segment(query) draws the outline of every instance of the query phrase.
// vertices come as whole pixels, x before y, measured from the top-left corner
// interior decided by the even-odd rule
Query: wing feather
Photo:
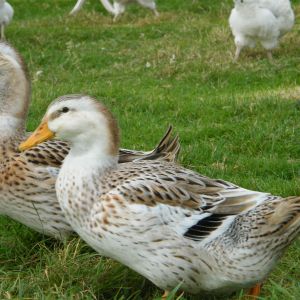
[[[225,181],[212,179],[186,169],[174,164],[170,164],[166,162],[155,161],[141,162],[129,163],[120,166],[114,177],[110,173],[107,182],[111,179],[116,182],[115,187],[106,194],[110,197],[116,197],[130,209],[134,204],[136,214],[136,209],[140,206],[140,211],[156,219],[157,225],[162,224],[170,226],[173,230],[187,238],[191,238],[198,241],[208,237],[221,228],[229,220],[233,220],[235,216],[247,212],[269,196],[269,194],[244,189]]]

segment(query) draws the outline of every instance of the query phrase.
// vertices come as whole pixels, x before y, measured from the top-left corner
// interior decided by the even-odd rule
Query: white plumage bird
[[[229,21],[230,26],[235,39],[236,51],[234,60],[236,61],[239,57],[241,50],[246,47],[255,48],[257,40],[266,49],[269,59],[272,59],[272,55],[271,50],[278,46],[279,38],[292,29],[295,17],[289,0],[235,0],[235,7],[232,9]]]
[[[119,16],[125,11],[127,5],[135,2],[146,8],[148,8],[152,10],[156,16],[160,15],[156,9],[156,5],[155,0],[113,0],[113,4],[108,0],[100,0],[105,9],[114,16],[114,21],[116,21]],[[76,4],[70,13],[72,15],[76,14],[81,8],[85,2],[87,0],[78,0]]]
[[[5,37],[5,32],[4,34],[5,27],[9,24],[12,19],[14,12],[13,8],[12,7],[9,3],[4,0],[0,0],[0,19],[1,35],[1,39],[4,39]]]

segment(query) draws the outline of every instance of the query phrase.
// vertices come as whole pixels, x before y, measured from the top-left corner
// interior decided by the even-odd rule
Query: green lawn
[[[15,10],[14,20],[6,31],[7,38],[22,54],[27,62],[32,80],[32,101],[27,128],[32,131],[38,124],[49,102],[60,95],[72,93],[87,93],[103,100],[115,114],[122,130],[122,146],[140,149],[149,149],[157,142],[169,124],[173,124],[180,136],[182,147],[180,159],[182,164],[209,176],[225,179],[247,188],[287,196],[300,194],[300,99],[300,20],[291,32],[284,37],[279,48],[274,53],[274,65],[268,62],[265,52],[260,48],[243,52],[238,65],[231,62],[235,48],[227,22],[233,0],[157,0],[160,17],[155,19],[150,11],[133,5],[116,24],[97,0],[89,0],[76,18],[68,15],[76,0],[9,0]],[[99,257],[85,244],[76,238],[63,244],[38,234],[8,218],[0,217],[0,299],[142,299],[149,300],[160,296],[162,292],[137,274],[113,261]],[[263,287],[262,299],[300,299],[300,243],[298,239],[290,248]],[[293,0],[296,14],[300,15],[300,0]],[[201,299],[190,297],[185,294],[184,299]],[[239,294],[231,299],[240,299]]]

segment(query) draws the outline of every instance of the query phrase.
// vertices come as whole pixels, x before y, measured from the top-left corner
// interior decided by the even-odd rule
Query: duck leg
[[[114,17],[113,18],[113,22],[117,22],[121,14],[123,14],[125,11],[126,6],[123,4],[118,2],[114,2],[113,7],[114,7],[114,11],[113,13]]]
[[[239,45],[237,45],[236,48],[235,57],[234,55],[234,60],[232,61],[236,62],[237,62],[237,61],[239,58],[241,51],[243,47]]]
[[[158,13],[157,9],[154,9],[152,10],[155,16],[155,17],[159,17],[159,11]]]
[[[157,18],[159,15],[159,14],[156,8],[156,4],[155,1],[150,2],[149,0],[138,0],[138,2],[140,5],[153,11],[154,14]]]
[[[162,296],[162,300],[166,300],[168,296],[170,293],[170,292],[166,290],[165,292],[164,290],[164,294]]]
[[[164,291],[164,293],[162,297],[162,300],[166,300],[170,294],[170,292],[168,291]],[[180,297],[176,298],[178,300],[182,298],[184,294],[184,290],[179,296]]]
[[[261,283],[257,283],[254,287],[251,288],[247,295],[248,300],[249,299],[253,298],[257,298],[260,294],[262,285]]]
[[[118,20],[120,16],[120,14],[115,14],[113,18],[113,21],[115,24]]]

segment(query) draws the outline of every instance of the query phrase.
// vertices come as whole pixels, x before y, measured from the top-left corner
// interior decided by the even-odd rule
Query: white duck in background
[[[8,2],[4,0],[0,0],[0,17],[1,35],[1,39],[4,39],[5,37],[5,32],[4,34],[5,28],[8,24],[9,24],[13,17],[14,11],[12,7]]]
[[[91,97],[83,95],[67,95],[59,98],[49,106],[40,126],[19,148],[23,150],[55,136],[71,143],[71,148],[60,170],[56,184],[57,196],[61,207],[73,229],[90,245],[101,254],[115,259],[135,270],[166,291],[170,291],[180,284],[180,288],[190,293],[197,294],[201,293],[224,294],[256,285],[250,294],[255,296],[259,294],[258,284],[266,278],[286,249],[300,232],[300,197],[292,197],[284,198],[267,193],[249,190],[225,181],[209,178],[175,164],[161,160],[152,161],[148,160],[118,164],[119,132],[115,119],[105,106]]]
[[[277,47],[280,38],[285,34],[292,29],[295,19],[291,4],[289,0],[235,0],[235,7],[232,9],[229,21],[230,26],[235,39],[236,51],[234,59],[236,61],[238,60],[241,50],[245,47],[255,48],[257,40],[267,51],[268,59],[272,60],[272,50]]]
[[[127,5],[131,3],[137,3],[146,8],[148,8],[152,10],[157,17],[159,14],[156,8],[156,5],[155,0],[114,0],[112,5],[109,0],[100,0],[105,9],[114,16],[114,21],[116,21],[121,14],[125,11]],[[78,0],[76,4],[70,13],[72,15],[76,14],[81,8],[85,2],[87,0]]]

